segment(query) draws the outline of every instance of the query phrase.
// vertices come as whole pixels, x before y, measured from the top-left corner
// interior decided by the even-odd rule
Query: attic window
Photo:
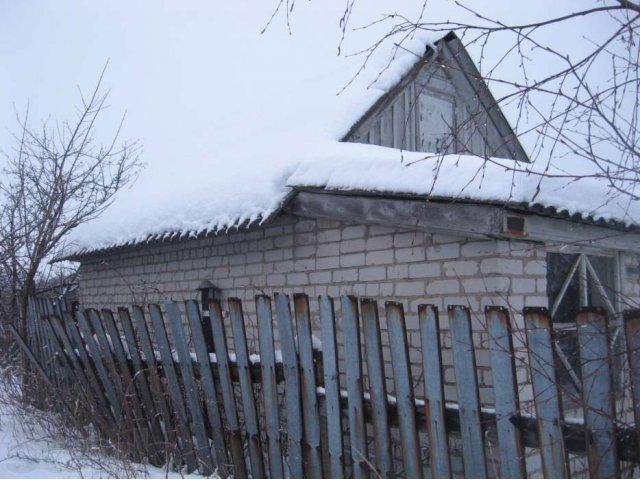
[[[428,89],[419,94],[419,150],[431,153],[453,153],[455,150],[455,139],[454,132],[456,131],[455,98],[454,96]]]

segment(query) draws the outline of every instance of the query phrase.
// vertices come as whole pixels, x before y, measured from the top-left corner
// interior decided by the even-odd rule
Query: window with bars
[[[616,287],[617,257],[582,253],[564,253],[548,252],[547,257],[547,293],[549,300],[551,318],[556,330],[556,351],[564,367],[560,372],[560,382],[567,391],[580,390],[580,378],[579,351],[576,326],[576,316],[580,307],[595,306],[604,308],[610,318],[616,315]]]

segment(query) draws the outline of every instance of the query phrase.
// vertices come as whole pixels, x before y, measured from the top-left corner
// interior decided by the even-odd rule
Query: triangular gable
[[[433,153],[460,153],[527,161],[528,157],[474,64],[456,34],[450,33],[436,43],[436,52],[428,48],[424,56],[399,83],[378,101],[352,128],[342,140]]]

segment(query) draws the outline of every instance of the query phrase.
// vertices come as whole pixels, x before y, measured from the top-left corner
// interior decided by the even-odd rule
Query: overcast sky
[[[228,7],[228,1],[145,2],[135,1],[70,1],[0,0],[0,145],[7,151],[8,133],[16,130],[15,112],[24,113],[29,102],[31,120],[70,118],[78,101],[78,87],[87,92],[94,85],[103,66],[109,61],[105,84],[111,91],[112,118],[105,118],[104,125],[112,125],[126,109],[128,117],[125,127],[125,136],[143,139],[147,148],[153,149],[151,142],[162,141],[163,136],[156,137],[154,131],[167,126],[157,124],[157,117],[162,111],[167,118],[184,114],[178,101],[190,102],[199,92],[188,91],[188,77],[209,70],[214,70],[216,75],[233,75],[234,64],[216,65],[212,53],[221,48],[234,49],[232,38],[227,45],[219,45],[217,37],[207,38],[203,24],[210,20],[212,28],[220,17],[237,26],[241,35],[258,36],[278,1],[241,2],[245,10]],[[543,0],[515,2],[511,0],[493,0],[489,2],[473,2],[490,15],[505,21],[524,22],[584,6],[587,2],[563,2]],[[587,42],[581,41],[586,33],[592,38],[605,28],[606,17],[600,16],[571,23],[550,31],[558,34],[557,43],[574,52]],[[376,2],[360,0],[356,5],[356,14],[363,9],[381,13],[391,13],[397,8],[417,18],[421,2]],[[429,0],[425,19],[434,21],[463,19],[470,17],[452,2]],[[303,15],[308,2],[299,0],[291,17],[293,39],[305,33],[296,28],[296,15]],[[286,31],[284,15],[280,15],[265,35],[275,35]],[[337,47],[339,14],[335,14],[335,38],[318,38],[333,48]],[[345,1],[329,2],[338,13]],[[501,45],[489,52],[489,59],[500,54]],[[350,25],[356,27],[362,25],[357,14]],[[199,58],[202,65],[194,70],[194,64]],[[252,59],[238,57],[238,63]],[[158,109],[163,102],[167,108]]]

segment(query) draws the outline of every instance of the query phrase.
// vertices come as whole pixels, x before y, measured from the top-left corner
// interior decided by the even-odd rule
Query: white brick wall
[[[392,298],[404,303],[410,342],[419,342],[417,310],[420,303],[434,303],[441,311],[441,324],[447,326],[445,306],[449,304],[464,304],[472,308],[474,335],[478,347],[486,347],[483,307],[495,303],[520,309],[525,305],[546,305],[546,261],[542,245],[524,242],[478,240],[323,220],[311,220],[282,216],[273,226],[201,239],[189,239],[123,249],[107,255],[97,255],[84,261],[81,267],[81,300],[84,307],[113,307],[135,303],[144,304],[170,298],[178,301],[197,297],[196,287],[202,279],[208,279],[222,289],[223,297],[242,298],[249,323],[254,313],[253,298],[257,294],[306,292],[310,297],[312,312],[317,310],[317,296],[325,294],[336,296],[347,294],[378,297],[381,308],[383,300]],[[487,355],[479,351],[478,362],[482,401],[491,401]],[[450,338],[444,335],[444,358],[450,360]],[[516,328],[522,328],[522,317],[515,315]],[[453,378],[453,369],[446,368],[446,378]],[[453,387],[446,390],[453,396]],[[385,322],[381,312],[383,330]]]

